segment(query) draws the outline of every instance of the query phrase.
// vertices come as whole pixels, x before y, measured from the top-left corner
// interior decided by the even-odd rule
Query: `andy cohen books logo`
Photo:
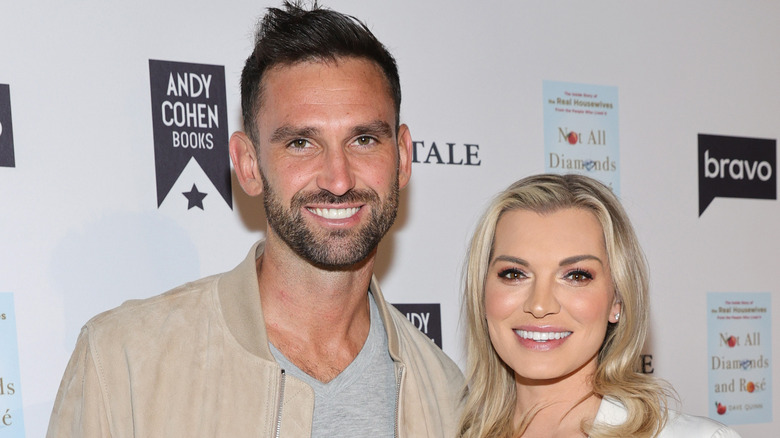
[[[189,162],[194,159],[231,209],[232,199],[228,145],[227,111],[225,85],[225,75],[223,66],[149,60],[157,188],[158,208],[169,193]],[[194,189],[183,193],[188,198],[189,208],[193,206],[193,193],[197,193],[195,204],[206,195]]]
[[[12,123],[10,97],[10,87],[6,84],[0,84],[0,167],[15,167]]]
[[[759,199],[777,199],[776,154],[776,140],[698,134],[699,213],[699,217],[716,197]]]
[[[442,348],[441,329],[441,317],[440,304],[435,303],[433,304],[393,304],[400,312],[406,316],[408,320],[427,336],[440,348]]]

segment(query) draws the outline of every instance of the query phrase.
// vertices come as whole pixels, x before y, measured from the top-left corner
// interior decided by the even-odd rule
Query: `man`
[[[408,184],[411,171],[411,139],[408,127],[399,124],[400,88],[395,60],[362,23],[353,18],[315,6],[310,12],[286,3],[284,10],[271,8],[259,26],[255,48],[242,73],[242,108],[246,133],[234,133],[230,140],[230,153],[239,182],[250,196],[263,194],[268,224],[266,241],[255,244],[246,259],[232,271],[190,283],[149,300],[132,301],[92,319],[82,331],[58,393],[49,427],[49,437],[326,436],[454,436],[464,380],[457,366],[384,299],[372,272],[378,244],[395,219],[399,190]]]

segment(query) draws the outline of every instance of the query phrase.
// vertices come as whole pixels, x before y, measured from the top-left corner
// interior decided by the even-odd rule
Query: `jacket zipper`
[[[394,437],[399,438],[400,420],[399,415],[400,411],[399,404],[400,400],[401,382],[403,374],[405,369],[403,365],[399,365],[399,372],[397,378],[396,392],[395,409],[395,420]]]
[[[284,394],[286,375],[284,369],[281,369],[281,375],[279,396],[276,426],[276,432],[275,437],[280,438],[281,427],[282,417],[282,413]]]

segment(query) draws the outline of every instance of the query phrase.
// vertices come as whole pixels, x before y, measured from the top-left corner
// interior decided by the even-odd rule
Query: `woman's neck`
[[[573,374],[557,379],[541,381],[535,381],[516,376],[517,398],[517,403],[515,411],[515,428],[519,427],[521,422],[525,416],[531,415],[529,424],[521,437],[528,438],[562,436],[570,437],[585,436],[581,430],[581,423],[586,422],[592,422],[595,418],[602,398],[594,394],[592,380],[594,369],[581,369]]]

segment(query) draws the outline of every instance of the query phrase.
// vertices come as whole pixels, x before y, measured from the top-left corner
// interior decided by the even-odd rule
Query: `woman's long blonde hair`
[[[619,201],[609,188],[592,178],[575,174],[563,175],[542,174],[525,178],[515,183],[496,196],[479,222],[470,245],[465,273],[463,299],[467,329],[468,375],[469,391],[459,429],[461,437],[491,438],[520,436],[534,415],[528,412],[520,421],[520,430],[514,430],[517,395],[513,370],[500,359],[491,342],[485,317],[485,284],[498,221],[504,212],[521,209],[546,214],[565,208],[580,208],[592,212],[601,224],[617,300],[622,303],[619,322],[608,326],[605,339],[597,358],[597,369],[593,378],[593,392],[600,397],[608,396],[620,401],[628,411],[627,422],[618,426],[583,424],[584,431],[592,437],[653,437],[667,421],[666,403],[672,392],[666,384],[639,372],[640,353],[645,341],[648,323],[648,278],[646,261],[632,226]]]

